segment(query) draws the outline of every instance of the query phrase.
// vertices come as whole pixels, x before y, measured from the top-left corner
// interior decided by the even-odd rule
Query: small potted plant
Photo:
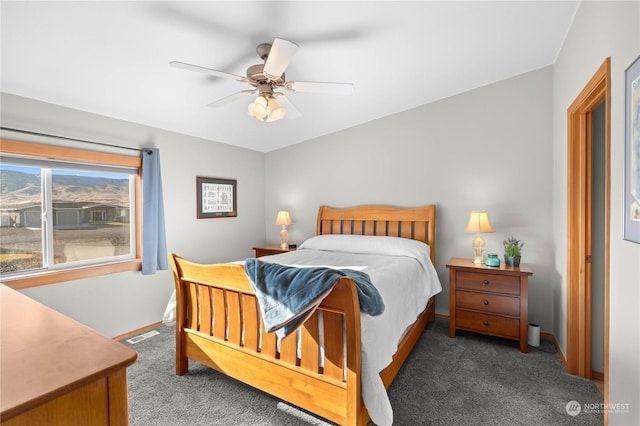
[[[504,258],[506,266],[519,266],[521,258],[521,248],[523,247],[524,243],[514,237],[510,237],[503,241],[504,249]]]

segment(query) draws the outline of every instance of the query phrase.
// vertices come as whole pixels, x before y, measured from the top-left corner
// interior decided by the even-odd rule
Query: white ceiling
[[[202,1],[198,2],[134,1],[125,2],[1,1],[1,91],[259,151],[266,152],[350,127],[553,64],[578,7],[579,1],[468,1],[414,1],[286,2]],[[241,101],[219,108],[207,107],[210,102],[251,87],[247,84],[168,67],[168,61],[182,61],[245,76],[246,67],[261,62],[254,50],[259,43],[272,42],[275,37],[287,38],[300,46],[286,72],[287,80],[353,82],[355,91],[351,96],[285,92],[303,116],[265,124],[246,115],[247,102]]]

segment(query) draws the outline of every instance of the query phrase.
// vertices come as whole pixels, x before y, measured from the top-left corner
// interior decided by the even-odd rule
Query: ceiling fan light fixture
[[[287,110],[282,106],[280,104],[274,97],[270,97],[268,101],[268,105],[267,109],[268,113],[268,117],[266,121],[270,122],[279,120],[285,117]]]
[[[261,95],[248,105],[248,112],[250,116],[264,122],[271,122],[279,120],[285,117],[287,111],[273,96],[267,95]]]
[[[253,102],[248,105],[248,111],[249,115],[259,120],[263,121],[268,115],[268,101],[265,97],[261,95],[256,98]]]

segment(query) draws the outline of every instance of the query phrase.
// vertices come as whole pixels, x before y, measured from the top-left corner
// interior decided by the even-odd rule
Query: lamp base
[[[286,225],[282,225],[282,227],[280,233],[280,237],[281,243],[280,245],[281,249],[288,249],[288,230],[286,229]]]
[[[472,242],[472,246],[474,253],[474,257],[473,264],[484,264],[485,262],[483,254],[485,249],[485,242],[480,232],[478,232],[475,239]]]

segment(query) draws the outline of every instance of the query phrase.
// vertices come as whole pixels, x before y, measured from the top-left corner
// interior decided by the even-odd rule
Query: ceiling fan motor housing
[[[258,89],[260,95],[267,96],[272,96],[274,95],[273,88],[272,84],[271,84],[267,82],[261,82],[256,85]]]
[[[276,85],[283,85],[285,81],[285,76],[284,72],[280,77],[274,78],[267,76],[264,72],[264,64],[257,64],[250,66],[247,70],[247,77],[251,80],[249,83],[257,87],[260,83],[265,82],[271,82]]]

